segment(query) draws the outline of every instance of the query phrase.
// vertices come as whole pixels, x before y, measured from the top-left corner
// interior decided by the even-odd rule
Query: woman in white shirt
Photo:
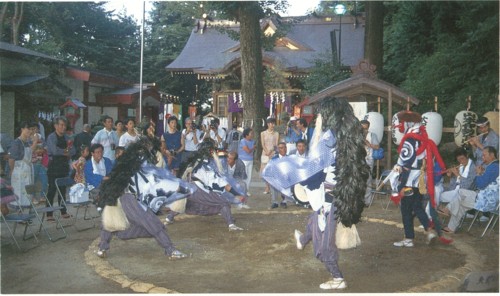
[[[127,119],[126,124],[127,132],[122,135],[119,140],[119,146],[121,146],[127,148],[130,144],[135,142],[139,139],[139,135],[136,133],[135,126],[135,120],[133,119]]]

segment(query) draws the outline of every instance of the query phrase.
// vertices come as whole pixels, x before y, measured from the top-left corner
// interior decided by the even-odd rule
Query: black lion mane
[[[323,117],[324,128],[333,130],[336,137],[336,147],[337,147],[335,172],[336,180],[336,185],[333,190],[333,195],[335,196],[336,216],[347,228],[359,222],[365,205],[364,200],[367,179],[369,175],[369,167],[366,162],[366,157],[365,142],[362,127],[359,121],[355,116],[352,108],[346,99],[328,97],[323,100],[319,106]]]

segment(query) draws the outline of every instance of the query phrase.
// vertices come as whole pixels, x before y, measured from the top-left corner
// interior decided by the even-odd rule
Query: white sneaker
[[[395,242],[393,244],[394,246],[399,247],[414,247],[413,240],[409,239],[406,239],[401,241]]]
[[[300,240],[300,236],[301,238],[302,234],[299,230],[295,230],[294,233],[294,235],[296,242],[297,249],[301,250],[305,247],[301,244]]]
[[[429,244],[431,244],[429,243],[433,240],[432,239],[436,238],[437,235],[432,231],[429,231],[426,236],[426,243]]]
[[[489,221],[489,218],[485,216],[481,216],[479,219],[480,222],[485,222]]]
[[[167,216],[165,219],[166,222],[164,223],[169,224],[173,224],[174,222],[174,221],[169,219]]]
[[[246,204],[241,204],[241,203],[237,205],[237,208],[241,210],[242,209],[250,209],[250,207]]]
[[[250,192],[247,192],[247,196],[250,197],[252,196]]]
[[[321,284],[320,287],[322,289],[326,289],[324,290],[331,289],[342,289],[347,288],[347,285],[344,279],[342,278],[333,278],[333,279]]]
[[[239,227],[234,224],[230,224],[229,227],[229,231],[240,231],[245,229]]]

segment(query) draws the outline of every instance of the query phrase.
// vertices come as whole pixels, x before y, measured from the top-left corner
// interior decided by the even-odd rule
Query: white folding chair
[[[75,184],[74,180],[68,176],[63,178],[59,178],[55,179],[55,183],[58,196],[59,194],[60,201],[63,205],[67,207],[71,206],[77,209],[73,221],[72,225],[74,226],[77,231],[81,231],[93,228],[95,228],[95,221],[93,215],[87,215],[89,212],[89,208],[92,204],[92,201],[90,200],[82,202],[73,203],[65,199],[67,191],[71,186]],[[81,228],[78,227],[77,224],[78,215],[81,208],[84,208],[83,220],[89,220],[93,223],[91,225]],[[64,192],[62,192],[61,187],[65,188]]]
[[[54,215],[56,223],[56,229],[60,229],[63,234],[57,237],[53,237],[48,230],[45,219],[47,212],[60,212],[63,208],[63,206],[52,206],[49,201],[42,189],[40,182],[35,185],[26,185],[25,188],[27,193],[33,195],[39,195],[44,197],[46,201],[46,205],[35,205],[31,203],[30,213],[34,213],[40,225],[37,233],[40,233],[42,229],[48,237],[50,241],[54,242],[60,239],[66,238],[67,236],[63,226],[60,221],[60,217],[58,215]]]

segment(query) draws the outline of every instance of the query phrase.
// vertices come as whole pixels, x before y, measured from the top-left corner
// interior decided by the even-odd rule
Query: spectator
[[[245,181],[246,185],[247,192],[247,196],[251,196],[250,191],[249,193],[250,188],[250,184],[252,175],[253,163],[254,158],[253,155],[255,147],[255,143],[253,139],[253,132],[252,128],[245,128],[242,134],[242,139],[239,144],[238,149],[238,153],[239,157],[245,165],[245,168],[247,177]]]
[[[128,119],[126,122],[126,126],[127,132],[124,133],[119,139],[119,146],[127,148],[130,144],[135,142],[139,139],[139,135],[136,133],[135,126],[135,120],[133,119]]]
[[[75,136],[74,141],[74,145],[76,150],[75,153],[76,157],[79,157],[81,154],[81,147],[83,147],[83,145],[87,148],[91,146],[91,142],[93,138],[93,136],[91,132],[91,127],[89,124],[85,124],[84,123],[82,132],[79,133]]]
[[[12,138],[9,134],[5,133],[0,133],[0,161],[1,167],[0,165],[2,176],[6,177],[10,176],[9,165],[8,166],[9,157],[8,152],[14,140]]]
[[[85,178],[86,182],[91,185],[95,188],[99,187],[102,181],[108,179],[108,174],[110,173],[113,166],[111,160],[103,156],[103,146],[100,144],[93,144],[90,148],[91,157],[86,163],[84,168]]]
[[[375,134],[369,131],[370,123],[368,120],[363,120],[360,122],[363,129],[363,133],[365,137],[366,162],[370,168],[370,172],[369,176],[367,180],[367,186],[364,199],[366,205],[369,205],[371,196],[372,184],[372,176],[374,164],[374,160],[372,155],[373,149],[379,149],[379,140]]]
[[[182,156],[181,162],[184,163],[192,156],[196,153],[199,142],[201,142],[201,134],[200,130],[198,130],[194,124],[192,119],[188,117],[185,120],[185,128],[182,132],[182,136],[184,139],[184,150]]]
[[[451,177],[449,185],[449,190],[442,193],[440,198],[440,202],[448,203],[455,199],[459,198],[459,190],[461,189],[474,190],[475,185],[474,181],[476,177],[476,167],[474,162],[469,158],[466,150],[462,148],[456,149],[454,154],[456,159],[460,165],[457,167],[453,167],[447,171],[447,176]]]
[[[303,118],[299,118],[296,123],[297,128],[301,133],[301,139],[305,140],[307,144],[308,146],[313,135],[314,129],[310,127],[308,127],[308,125],[307,121]]]
[[[287,208],[287,204],[285,200],[285,196],[284,196],[277,190],[273,187],[271,189],[271,205],[270,209],[278,208],[279,207],[277,201],[277,196],[281,195],[281,199],[280,206],[284,208]],[[278,144],[278,154],[274,155],[272,159],[277,159],[282,158],[287,156],[287,147],[286,143],[282,142]]]
[[[104,128],[96,133],[96,134],[90,144],[101,144],[104,148],[104,157],[108,158],[112,161],[115,161],[114,151],[119,142],[117,134],[113,129],[113,119],[106,115],[104,118]]]
[[[155,125],[152,121],[148,121],[142,128],[142,135],[150,139],[152,144],[153,144],[153,149],[151,149],[151,152],[155,153],[156,158],[156,162],[155,166],[161,168],[166,168],[166,164],[164,160],[163,156],[161,152],[161,143],[158,137],[155,136]]]
[[[31,128],[37,125],[33,122],[21,122],[19,126],[18,137],[14,141],[9,150],[9,163],[11,178],[11,183],[14,192],[19,198],[20,205],[30,205],[30,197],[25,190],[25,186],[32,184],[32,152],[36,147],[38,138],[34,142],[30,142],[33,132]]]
[[[223,169],[222,175],[228,177],[228,181],[232,187],[238,188],[242,189],[238,192],[242,194],[249,192],[245,182],[247,178],[245,165],[242,160],[240,160],[237,152],[229,152],[226,158],[221,161]],[[249,209],[246,198],[242,195],[235,194],[228,194],[232,195],[227,199],[231,201],[237,201],[231,203],[236,203],[240,209],[242,208]]]
[[[117,135],[118,139],[118,141],[125,132],[124,125],[122,120],[116,120],[115,123],[115,131]]]
[[[474,152],[475,160],[476,167],[482,165],[482,151],[486,146],[490,146],[494,148],[498,151],[499,147],[499,136],[494,130],[490,128],[490,124],[488,118],[483,116],[477,120],[476,125],[478,130],[477,132],[479,136],[470,139],[470,144],[475,148]]]
[[[79,147],[80,155],[78,159],[74,162],[72,163],[72,167],[74,170],[75,174],[74,179],[75,183],[79,183],[86,184],[84,169],[86,162],[87,162],[90,151],[89,152],[89,147],[85,145],[81,145],[83,146]]]
[[[170,116],[167,120],[167,130],[163,134],[161,138],[161,146],[162,154],[166,157],[167,163],[168,168],[171,170],[173,175],[176,176],[179,168],[182,157],[182,153],[184,149],[184,139],[181,134],[181,132],[177,130],[177,118],[174,116]]]
[[[237,152],[239,146],[239,142],[241,139],[241,133],[237,130],[237,126],[238,127],[236,123],[233,123],[232,128],[232,129],[227,135],[226,141],[227,151],[230,152]]]
[[[120,146],[118,146],[117,148],[116,146],[115,153],[115,161],[113,162],[113,166],[115,165],[118,158],[122,156],[125,150],[125,148]]]
[[[295,154],[299,157],[306,158],[307,156],[307,144],[306,140],[302,139],[298,139],[296,143],[296,150]]]
[[[210,138],[216,142],[216,148],[220,150],[224,149],[224,141],[226,138],[226,131],[222,128],[220,126],[220,121],[218,118],[214,118],[210,123],[210,127],[207,127],[208,130],[206,131],[205,138],[209,137]]]
[[[54,196],[56,193],[55,179],[69,176],[69,159],[75,154],[75,150],[74,146],[68,145],[70,140],[69,136],[66,133],[67,121],[65,117],[59,116],[54,118],[53,122],[55,131],[47,137],[47,149],[49,156],[49,164],[47,173],[49,182],[48,193],[47,197],[51,205],[54,205]],[[72,217],[67,213],[67,209],[62,204],[59,200],[59,195],[57,195],[59,205],[63,206],[61,212],[61,217],[66,218]],[[55,221],[53,217],[53,212],[47,212],[47,221]],[[59,187],[63,194],[66,192],[66,187]]]
[[[261,156],[261,170],[260,168],[261,173],[271,158],[275,155],[279,139],[279,135],[277,131],[274,130],[276,122],[275,118],[269,117],[266,121],[268,127],[265,131],[261,132],[261,141],[263,149]],[[269,183],[266,182],[266,186],[265,189],[264,194],[270,194],[270,188]]]
[[[294,115],[293,117],[291,117],[288,123],[287,128],[285,131],[285,140],[287,144],[287,153],[288,155],[293,154],[295,154],[296,146],[296,142],[300,139],[301,139],[302,134],[299,130],[296,123],[297,119]]]
[[[443,232],[451,233],[455,232],[460,223],[460,221],[467,211],[473,208],[475,204],[478,192],[466,189],[459,189],[459,197],[451,201],[445,208],[438,210],[439,213],[445,216],[451,216],[447,227],[443,228]],[[490,146],[487,146],[482,149],[482,165],[476,167],[476,174],[475,185],[480,191],[486,189],[491,183],[495,182],[499,175],[499,163],[497,157],[497,152],[495,148]]]
[[[32,140],[34,144],[36,143],[32,156],[33,174],[33,184],[40,183],[42,190],[43,194],[47,195],[48,183],[47,169],[48,163],[48,155],[44,139],[42,138],[40,133],[38,133],[38,125],[32,126],[32,134],[33,132]],[[45,197],[43,196],[33,196],[33,203],[37,205],[40,201],[44,201]]]

